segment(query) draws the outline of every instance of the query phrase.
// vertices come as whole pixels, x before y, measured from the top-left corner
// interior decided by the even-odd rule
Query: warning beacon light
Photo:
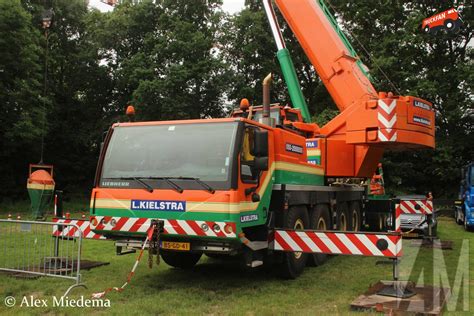
[[[134,119],[135,114],[135,110],[133,105],[128,105],[126,109],[126,115],[128,116],[129,120],[129,121],[133,121]]]

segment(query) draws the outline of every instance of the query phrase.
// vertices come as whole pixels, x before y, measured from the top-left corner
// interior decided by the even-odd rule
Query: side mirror
[[[268,169],[268,157],[255,157],[254,162],[254,168],[259,171],[267,171]]]
[[[257,157],[268,157],[268,131],[264,130],[256,130],[254,136],[255,137],[254,142],[253,154]],[[268,165],[268,161],[267,159],[267,163]]]

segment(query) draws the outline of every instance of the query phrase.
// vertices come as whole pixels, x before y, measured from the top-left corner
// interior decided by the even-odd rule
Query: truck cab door
[[[271,146],[271,131],[249,124],[244,127],[241,149],[238,158],[239,163],[238,182],[239,189],[238,190],[241,197],[241,201],[249,202],[253,203],[248,207],[248,211],[256,211],[260,213],[268,208],[271,192],[268,186],[272,186],[271,162],[273,161],[273,146]],[[265,214],[262,214],[257,217],[262,221]]]

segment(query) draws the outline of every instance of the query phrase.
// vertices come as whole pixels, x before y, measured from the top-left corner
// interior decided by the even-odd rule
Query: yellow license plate
[[[181,251],[189,251],[190,249],[190,243],[186,242],[175,242],[163,241],[161,247],[163,249]]]
[[[419,237],[419,234],[418,233],[407,233],[402,235],[405,237],[411,238],[415,238]]]

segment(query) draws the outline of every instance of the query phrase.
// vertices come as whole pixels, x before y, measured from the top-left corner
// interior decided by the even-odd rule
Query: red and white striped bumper
[[[305,231],[283,230],[276,230],[274,237],[274,250],[279,251],[332,254],[347,255],[374,256],[396,258],[401,256],[402,252],[402,238],[400,234],[353,233],[345,232],[346,233],[326,232]]]
[[[401,200],[399,205],[401,213],[408,214],[428,214],[428,215],[433,213],[433,205],[432,201],[428,200]]]
[[[178,220],[164,219],[164,234],[175,235],[226,238],[237,238],[235,223],[231,222],[194,221],[188,220]],[[146,233],[151,224],[152,219],[146,218],[112,217],[110,216],[91,216],[91,229],[106,234],[115,232],[130,233]]]
[[[57,223],[72,224],[77,225],[82,233],[82,238],[91,239],[105,239],[105,237],[99,234],[94,233],[91,229],[89,220],[78,220],[58,218],[53,218],[53,222]],[[79,230],[73,226],[68,226],[55,225],[53,228],[53,236],[62,237],[79,238],[80,234]],[[63,229],[60,232],[60,226]]]

